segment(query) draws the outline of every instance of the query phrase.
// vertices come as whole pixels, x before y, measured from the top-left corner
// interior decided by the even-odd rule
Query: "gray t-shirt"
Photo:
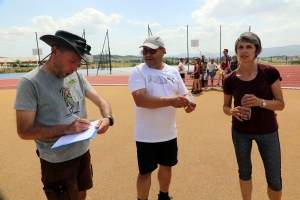
[[[74,102],[70,93],[69,89],[65,83],[64,78],[57,78],[56,76],[49,74],[37,67],[20,79],[18,84],[16,98],[14,106],[14,109],[19,110],[26,110],[36,112],[36,115],[34,124],[37,126],[53,126],[69,124],[73,122],[78,117],[87,119],[86,104],[85,98],[77,102]],[[52,145],[60,138],[52,138],[54,139],[40,140],[35,140],[37,148],[39,151],[40,158],[55,163],[66,161],[83,155],[90,147],[90,141],[88,140],[54,149],[51,149]],[[75,72],[73,74],[84,96],[86,92],[92,88],[92,87],[83,75]]]

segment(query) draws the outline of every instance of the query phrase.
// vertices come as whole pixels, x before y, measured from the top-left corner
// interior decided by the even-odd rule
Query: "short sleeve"
[[[188,92],[188,91],[182,79],[183,78],[181,78],[179,73],[177,73],[178,86],[178,90],[177,95],[183,96],[189,93]]]
[[[21,78],[18,84],[17,89],[16,97],[14,105],[14,109],[17,110],[21,110],[36,111],[37,109],[38,104],[37,93],[32,83],[28,80],[24,78]]]
[[[271,85],[279,79],[281,81],[282,81],[282,77],[281,77],[279,72],[275,67],[267,65],[260,64],[260,68],[262,69],[263,73],[267,79],[270,85]]]
[[[83,88],[85,93],[91,89],[93,87],[91,85],[86,78],[87,77],[85,77],[81,74],[79,74],[83,83]]]
[[[270,76],[271,85],[275,82],[276,82],[278,78],[281,82],[282,81],[282,77],[280,75],[279,71],[274,67],[270,66],[269,68]]]
[[[140,68],[135,67],[132,71],[129,77],[128,84],[129,82],[129,88],[131,93],[137,90],[141,89],[146,88],[145,78],[143,76],[140,70],[138,69]]]

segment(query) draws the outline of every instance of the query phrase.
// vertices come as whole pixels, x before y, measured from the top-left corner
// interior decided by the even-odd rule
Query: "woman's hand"
[[[242,122],[243,121],[241,117],[247,118],[246,117],[250,114],[249,112],[249,108],[241,106],[237,106],[237,107],[231,109],[230,111],[231,115],[237,119]]]
[[[249,107],[260,106],[262,105],[262,100],[254,95],[252,94],[245,94],[241,100],[241,105],[245,107]]]

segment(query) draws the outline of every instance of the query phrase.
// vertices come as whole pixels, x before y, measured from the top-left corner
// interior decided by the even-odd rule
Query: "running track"
[[[284,88],[295,88],[300,89],[300,66],[276,66],[280,73],[282,78],[281,86]],[[87,76],[88,81],[93,85],[127,85],[128,83],[128,76],[130,75],[115,76],[117,75],[107,75],[103,76],[99,75],[101,76]],[[0,90],[7,89],[15,89],[18,83],[19,79],[20,78],[16,78],[14,79],[1,79],[0,82]],[[192,85],[192,79],[187,76],[186,77],[186,85]],[[215,79],[214,84],[214,86],[217,82]]]

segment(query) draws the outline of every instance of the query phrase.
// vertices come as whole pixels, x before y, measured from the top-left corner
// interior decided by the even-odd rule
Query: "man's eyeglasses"
[[[156,54],[158,52],[156,51],[164,48],[162,47],[160,47],[156,49],[143,49],[142,52],[143,55],[147,55],[148,53],[148,52],[152,55]]]

